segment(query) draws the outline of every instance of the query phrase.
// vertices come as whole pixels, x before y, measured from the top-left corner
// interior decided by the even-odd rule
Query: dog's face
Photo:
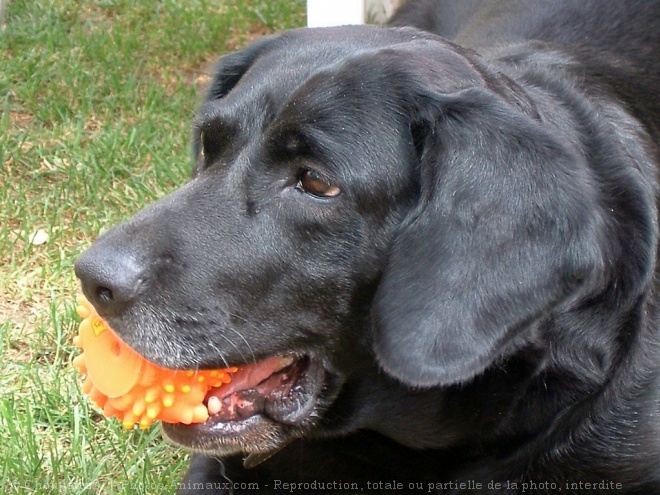
[[[483,70],[473,54],[418,31],[361,27],[290,32],[224,58],[194,126],[195,171],[192,181],[101,237],[76,263],[87,296],[123,339],[145,357],[164,366],[186,369],[245,365],[244,371],[227,387],[213,392],[212,418],[200,425],[166,425],[166,432],[174,440],[195,449],[220,453],[270,451],[314,431],[346,382],[363,368],[376,365],[406,385],[426,387],[448,385],[470,379],[521,342],[520,328],[551,307],[564,303],[598,271],[604,255],[596,239],[605,227],[597,213],[597,199],[568,144],[543,131],[526,96],[513,82]]]

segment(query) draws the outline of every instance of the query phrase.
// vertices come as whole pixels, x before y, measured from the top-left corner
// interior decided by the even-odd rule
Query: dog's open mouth
[[[239,366],[239,371],[233,375],[230,383],[210,390],[205,397],[205,404],[209,412],[209,419],[203,423],[186,425],[180,424],[163,424],[164,433],[172,440],[186,447],[219,454],[243,453],[261,453],[275,450],[301,435],[309,425],[323,386],[325,373],[322,364],[309,356],[292,354],[267,358],[256,363]]]
[[[204,400],[211,417],[209,421],[233,421],[242,420],[261,413],[278,422],[286,424],[294,424],[307,414],[312,402],[313,384],[309,383],[310,377],[307,372],[310,366],[310,359],[306,357],[299,358],[290,355],[273,357],[254,364],[243,366],[232,378],[230,383],[218,388],[211,389]]]

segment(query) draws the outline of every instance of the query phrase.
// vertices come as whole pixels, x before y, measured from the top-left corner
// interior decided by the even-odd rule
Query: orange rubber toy
[[[117,336],[83,296],[79,296],[77,311],[83,320],[80,324],[78,336],[74,338],[74,344],[84,351],[73,359],[73,365],[84,375],[82,390],[101,409],[106,417],[115,417],[122,421],[124,427],[130,430],[136,423],[145,430],[155,421],[190,424],[205,422],[210,415],[203,402],[208,390],[231,382],[231,374],[236,372],[238,368],[196,371],[173,370],[164,368],[146,360],[123,342]]]

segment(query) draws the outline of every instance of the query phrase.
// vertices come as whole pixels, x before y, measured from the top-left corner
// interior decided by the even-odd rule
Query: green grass
[[[264,34],[304,24],[304,0],[43,0],[8,0],[4,27],[0,34],[0,296],[0,492],[10,494],[171,494],[184,471],[188,454],[163,440],[156,426],[145,432],[124,430],[118,422],[103,419],[80,393],[78,376],[69,364],[76,351],[71,342],[79,321],[73,308],[77,285],[71,268],[76,256],[103,230],[126,218],[186,180],[189,172],[189,125],[211,65],[218,56]],[[38,245],[31,243],[31,235],[40,229],[49,235],[47,243]]]

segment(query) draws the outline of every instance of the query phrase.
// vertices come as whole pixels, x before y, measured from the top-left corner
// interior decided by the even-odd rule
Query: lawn
[[[158,428],[128,431],[99,415],[80,393],[78,375],[69,363],[77,352],[71,343],[79,321],[73,305],[77,287],[72,268],[75,258],[98,234],[186,180],[190,170],[189,125],[214,60],[220,55],[268,33],[304,24],[304,0],[8,0],[0,36],[0,249],[0,492],[7,494],[172,494],[185,468],[187,454],[163,440]]]

